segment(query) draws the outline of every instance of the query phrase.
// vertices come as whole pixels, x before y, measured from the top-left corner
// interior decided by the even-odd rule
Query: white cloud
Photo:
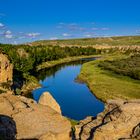
[[[17,41],[14,41],[13,44],[17,45],[18,44]]]
[[[58,40],[58,38],[56,37],[51,37],[50,40]]]
[[[65,33],[61,34],[65,37],[70,37],[71,35],[72,34]]]
[[[35,37],[42,35],[39,33],[28,33],[27,36],[31,38],[37,38]]]
[[[0,23],[0,28],[3,28],[5,25],[2,23]]]
[[[6,39],[12,39],[13,37],[12,32],[9,30],[8,30],[3,33],[5,34],[3,34]]]
[[[14,38],[13,37],[13,35],[11,34],[7,34],[6,33],[5,38],[10,39]]]
[[[6,35],[9,35],[13,33],[9,30],[8,30],[7,31],[6,30],[4,34]]]
[[[85,34],[85,37],[89,37],[89,38],[93,36],[91,34],[87,34],[86,36]]]

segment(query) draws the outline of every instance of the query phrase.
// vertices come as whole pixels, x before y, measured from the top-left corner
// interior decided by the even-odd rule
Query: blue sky
[[[138,35],[140,32],[140,0],[0,0],[0,42],[5,43],[17,43],[28,42],[36,40],[47,39],[57,39],[78,38],[105,36],[109,36],[132,35]]]

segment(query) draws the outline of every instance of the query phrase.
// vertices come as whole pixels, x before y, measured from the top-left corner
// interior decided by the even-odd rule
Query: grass
[[[122,36],[120,37],[105,37],[91,38],[75,39],[59,40],[54,40],[52,41],[48,40],[36,41],[31,44],[33,45],[52,45],[69,46],[94,46],[98,45],[109,46],[136,46],[134,45],[139,46],[140,44],[140,36]]]
[[[140,80],[140,54],[135,54],[130,57],[123,59],[119,59],[112,61],[106,60],[102,62],[100,62],[98,66],[102,68],[103,69],[113,71],[115,73],[120,74],[126,76],[128,76],[134,79]]]
[[[91,55],[89,56],[79,56],[75,57],[77,56],[71,57],[69,57],[61,59],[58,60],[45,62],[37,66],[37,71],[42,70],[40,69],[48,68],[61,64],[70,62],[78,60],[82,58],[86,58],[97,57],[101,55]]]
[[[87,84],[93,93],[100,99],[104,101],[106,101],[109,99],[119,99],[117,98],[126,99],[136,99],[140,98],[140,80],[136,80],[132,79],[129,77],[120,75],[108,70],[104,70],[99,67],[98,68],[98,63],[103,60],[98,60],[90,62],[84,64],[81,70],[81,72],[77,79],[79,79],[87,83]],[[112,57],[107,58],[105,58],[110,60],[115,58],[115,56]]]
[[[73,127],[78,124],[79,124],[79,121],[68,118],[68,119],[70,122],[72,127]]]
[[[33,90],[38,88],[42,85],[40,85],[38,80],[33,76],[29,75],[25,75],[26,79],[26,83],[22,86],[21,92],[24,96],[28,97],[32,97],[32,94],[31,94]]]

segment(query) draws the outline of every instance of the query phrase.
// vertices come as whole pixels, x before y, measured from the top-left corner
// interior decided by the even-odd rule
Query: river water
[[[42,93],[46,91],[50,92],[55,99],[59,104],[61,108],[62,112],[63,115],[72,119],[79,120],[83,119],[88,116],[95,116],[99,113],[103,111],[104,107],[104,103],[102,102],[94,96],[89,89],[86,84],[82,83],[76,82],[76,78],[80,72],[80,71],[82,64],[88,61],[94,60],[96,58],[92,58],[88,59],[82,59],[75,62],[73,62],[57,66],[39,71],[37,75],[37,77],[39,80],[42,87],[33,91],[33,97],[37,102]]]

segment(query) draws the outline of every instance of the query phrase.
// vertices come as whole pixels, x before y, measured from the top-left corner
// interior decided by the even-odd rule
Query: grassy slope
[[[86,82],[93,93],[99,98],[104,101],[105,101],[108,99],[114,99],[118,98],[127,99],[133,99],[140,98],[140,81],[132,79],[128,77],[119,75],[112,72],[111,71],[103,70],[97,66],[98,62],[102,60],[97,60],[95,61],[89,62],[83,65],[81,72],[78,78]]]
[[[68,46],[75,46],[73,45],[80,46],[87,46],[100,45],[107,46],[105,45],[112,46],[135,46],[133,45],[139,46],[140,44],[140,36],[125,36],[121,37],[114,37],[98,38],[92,38],[78,39],[74,39],[62,40],[50,41],[48,40],[36,41],[30,44],[35,45],[53,45]]]
[[[82,58],[86,58],[97,57],[101,55],[91,55],[89,56],[79,56],[69,57],[61,59],[58,60],[45,62],[37,66],[37,70],[41,70],[42,69],[51,67],[61,64],[70,62],[78,60]]]

